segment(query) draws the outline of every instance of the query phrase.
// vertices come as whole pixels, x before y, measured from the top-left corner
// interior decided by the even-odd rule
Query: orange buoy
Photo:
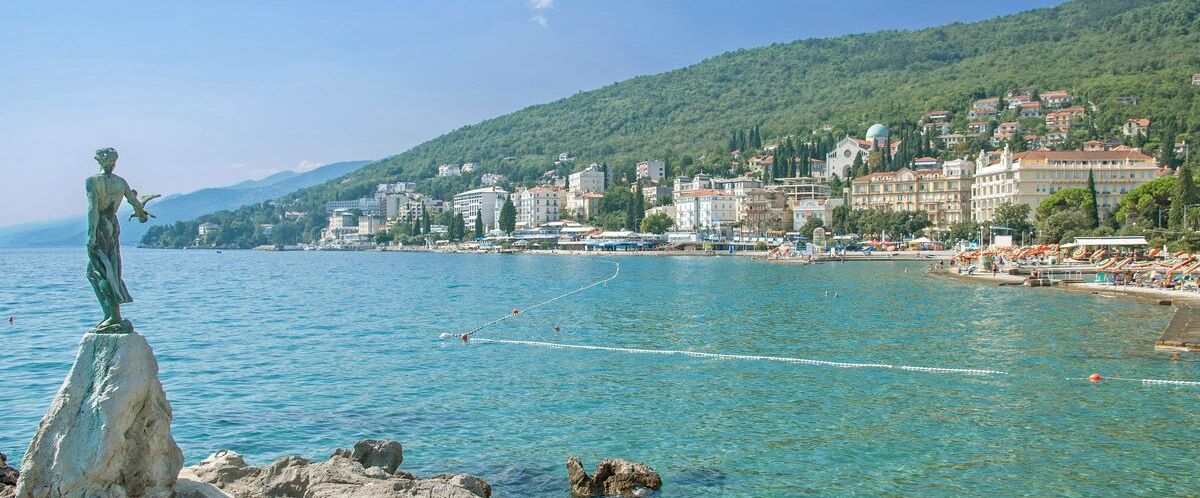
[[[461,336],[461,338],[462,342],[467,343],[469,338],[468,334],[464,333]]]
[[[519,310],[515,308],[514,308],[512,312],[515,315],[519,314]]]
[[[1087,379],[1092,382],[1099,382],[1105,379],[1098,373],[1092,373]]]

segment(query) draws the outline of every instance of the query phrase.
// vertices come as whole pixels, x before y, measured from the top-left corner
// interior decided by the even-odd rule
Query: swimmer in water
[[[1169,361],[1180,361],[1181,357],[1180,352],[1178,351],[1174,351],[1171,355],[1169,359]]]
[[[7,320],[11,327],[12,326],[14,325],[14,317],[10,315]]]
[[[553,329],[555,333],[559,333],[560,332],[560,328],[559,326],[555,326]]]

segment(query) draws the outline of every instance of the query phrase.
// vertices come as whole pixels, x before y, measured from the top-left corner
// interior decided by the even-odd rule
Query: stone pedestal
[[[131,330],[122,334],[86,334],[81,342],[75,363],[42,421],[23,459],[17,490],[17,498],[170,498],[182,464],[182,454],[169,432],[173,413],[157,376],[158,368],[153,352],[144,337]]]

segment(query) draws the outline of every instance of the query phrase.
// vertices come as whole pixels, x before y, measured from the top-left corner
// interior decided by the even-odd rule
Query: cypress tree
[[[484,235],[483,227],[482,216],[481,210],[477,210],[474,224],[475,238],[482,238]]]
[[[640,227],[641,222],[645,217],[645,198],[640,183],[638,183],[636,189],[633,202],[634,206],[634,218],[630,228],[631,231],[638,231]]]
[[[510,198],[507,198],[501,208],[499,223],[501,232],[502,231],[509,234],[515,230],[516,216],[515,206]]]
[[[1087,213],[1091,221],[1092,228],[1096,228],[1099,227],[1098,195],[1095,187],[1094,172],[1090,169],[1089,172],[1087,186],[1090,196],[1090,207]]]
[[[431,217],[429,213],[427,208],[423,207],[422,210],[422,221],[421,219],[422,227],[421,232],[427,235],[431,233]]]
[[[1196,202],[1196,194],[1194,182],[1190,165],[1184,164],[1176,173],[1177,179],[1175,192],[1172,197],[1169,214],[1168,226],[1172,229],[1183,229],[1183,225],[1184,213],[1188,206]]]
[[[465,220],[462,214],[458,213],[454,219],[454,226],[455,230],[454,235],[454,240],[462,240],[465,236]]]

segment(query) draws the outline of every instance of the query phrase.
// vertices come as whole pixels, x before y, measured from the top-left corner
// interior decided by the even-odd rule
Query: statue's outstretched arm
[[[141,223],[146,223],[150,217],[154,217],[154,215],[145,210],[145,205],[152,200],[160,196],[159,194],[147,195],[138,197],[137,191],[127,187],[125,192],[125,196],[130,205],[135,209],[131,219],[136,216]]]

